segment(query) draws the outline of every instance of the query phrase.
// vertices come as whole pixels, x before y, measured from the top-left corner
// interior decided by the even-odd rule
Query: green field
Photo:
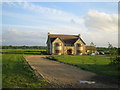
[[[41,55],[46,54],[46,50],[44,49],[4,49],[0,50],[2,53],[9,54],[21,54],[34,55]]]
[[[29,51],[27,52],[31,51],[29,52],[35,51],[33,52],[38,51],[47,51],[44,49],[1,49],[2,52],[20,52]]]
[[[111,64],[110,57],[104,56],[57,56],[53,58],[58,60],[58,61],[74,65],[82,68],[82,69],[94,72],[98,74],[104,75],[108,75],[111,76],[116,77],[120,76],[120,71],[117,70],[120,69],[120,64]]]
[[[35,51],[30,49],[23,50],[21,49],[22,50],[18,49],[5,49],[5,50],[3,49],[4,52],[10,52],[8,53],[2,54],[2,87],[5,88],[36,88],[43,87],[47,87],[51,84],[49,84],[41,78],[39,80],[35,75],[35,74],[31,68],[29,66],[26,61],[23,57],[23,55],[32,55],[28,53],[29,54],[22,53],[24,54],[17,54],[17,53],[27,51],[32,51],[30,52]],[[33,55],[38,55],[38,53],[34,54],[36,53],[33,52]],[[15,55],[13,52],[17,52],[16,53]],[[41,51],[39,50],[35,50],[36,51]]]

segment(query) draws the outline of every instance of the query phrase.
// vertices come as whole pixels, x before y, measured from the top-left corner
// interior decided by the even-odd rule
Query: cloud
[[[38,32],[23,31],[16,30],[10,29],[12,30],[8,29],[10,30],[4,30],[2,36],[2,44],[5,45],[42,45],[40,46],[45,45],[47,44],[45,44],[46,40],[46,36],[47,37],[46,33]]]
[[[24,28],[27,27],[28,29],[28,31],[20,30],[13,29],[3,30],[3,40],[2,38],[3,42],[3,45],[38,45],[43,46],[41,45],[46,45],[47,35],[48,32],[58,34],[74,34],[78,35],[76,34],[80,33],[82,38],[86,43],[88,45],[91,43],[89,42],[93,42],[98,46],[108,46],[108,42],[109,42],[114,46],[118,46],[118,36],[117,36],[118,34],[117,33],[103,32],[91,32],[79,31],[79,28],[78,28],[75,30],[74,28],[70,29],[66,27],[67,28],[63,27],[65,28],[61,27],[63,28],[57,27],[51,28],[51,31],[48,26],[47,28],[46,26],[46,30],[45,30],[42,28],[44,31],[30,31],[30,28],[33,27],[31,28],[35,30],[35,28],[38,28],[37,27],[27,26],[23,26]],[[38,27],[39,30],[40,28],[41,30],[41,27]],[[16,26],[19,27],[23,27],[21,26]],[[59,31],[57,30],[55,29],[59,29]],[[14,25],[13,27],[15,27]]]
[[[83,37],[85,41],[87,44],[88,45],[90,45],[90,42],[94,42],[98,48],[99,45],[100,46],[104,47],[104,46],[108,47],[108,42],[110,42],[113,46],[118,47],[118,33],[104,32],[99,31],[97,32],[89,32],[83,33]]]
[[[86,27],[87,27],[89,31],[90,30],[93,31],[91,30],[100,31],[110,32],[114,32],[118,31],[118,14],[110,14],[102,12],[100,12],[96,10],[90,10],[84,18],[85,22],[84,20]]]
[[[8,28],[13,30],[14,29],[18,30],[33,31],[34,29],[34,32],[41,32],[48,33],[46,32],[56,33],[72,34],[70,33],[75,34],[86,32],[84,31],[86,30],[80,27],[81,26],[77,26],[71,25],[72,26],[68,25],[60,24],[61,25],[56,24],[53,26],[39,25],[40,26],[35,25],[37,26],[33,26],[29,25],[31,26],[25,25],[11,25],[7,24],[9,25],[4,24],[1,26],[5,29],[9,29]]]
[[[54,21],[63,22],[70,23],[72,19],[73,20],[78,24],[82,24],[83,23],[83,19],[78,16],[77,16],[72,13],[66,12],[62,10],[60,10],[53,8],[44,7],[40,5],[38,5],[28,2],[6,2],[8,3],[4,3],[4,5],[7,4],[7,5],[19,8],[23,8],[23,9],[31,11],[33,13],[34,13],[35,16],[38,16],[44,18],[45,20],[49,20]]]

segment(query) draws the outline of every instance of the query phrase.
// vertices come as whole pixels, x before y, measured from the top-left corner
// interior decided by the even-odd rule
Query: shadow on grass
[[[101,75],[98,74],[96,75],[92,77],[91,76],[91,80],[95,81],[97,83],[102,83],[110,86],[114,85],[118,86],[116,87],[118,88],[120,82],[120,78],[113,77],[109,76]],[[113,88],[114,88],[114,87],[113,86]]]

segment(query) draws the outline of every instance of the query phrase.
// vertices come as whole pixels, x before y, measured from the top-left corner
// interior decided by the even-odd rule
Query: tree
[[[112,47],[114,46],[108,42],[108,48],[110,55],[110,59],[112,64],[119,64],[120,62],[120,57],[118,55],[118,51],[116,47]]]
[[[97,46],[92,42],[91,41],[90,46]]]
[[[117,49],[115,47],[114,48],[112,44],[108,42],[108,50],[111,56],[112,55],[117,55]]]

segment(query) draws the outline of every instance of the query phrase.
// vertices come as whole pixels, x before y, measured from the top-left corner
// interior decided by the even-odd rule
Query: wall
[[[48,54],[52,54],[52,52],[51,43],[49,38],[48,36],[47,48],[47,52]]]
[[[59,55],[63,55],[64,53],[64,47],[63,49],[64,45],[63,42],[58,38],[56,39],[52,42],[52,54],[56,54],[55,51],[55,50],[62,50],[61,51],[61,53],[59,53]],[[61,43],[62,45],[61,44],[61,49],[60,48],[58,49],[57,48],[55,45],[55,43]]]
[[[75,52],[74,46],[64,46],[64,55],[67,55],[67,51],[68,49],[72,49],[72,54],[74,55],[75,54],[74,50]]]
[[[75,55],[79,55],[85,54],[85,45],[79,38],[74,44],[75,51]],[[77,51],[77,50],[81,50],[81,54],[78,54]],[[81,47],[77,47],[77,43],[81,44]]]

